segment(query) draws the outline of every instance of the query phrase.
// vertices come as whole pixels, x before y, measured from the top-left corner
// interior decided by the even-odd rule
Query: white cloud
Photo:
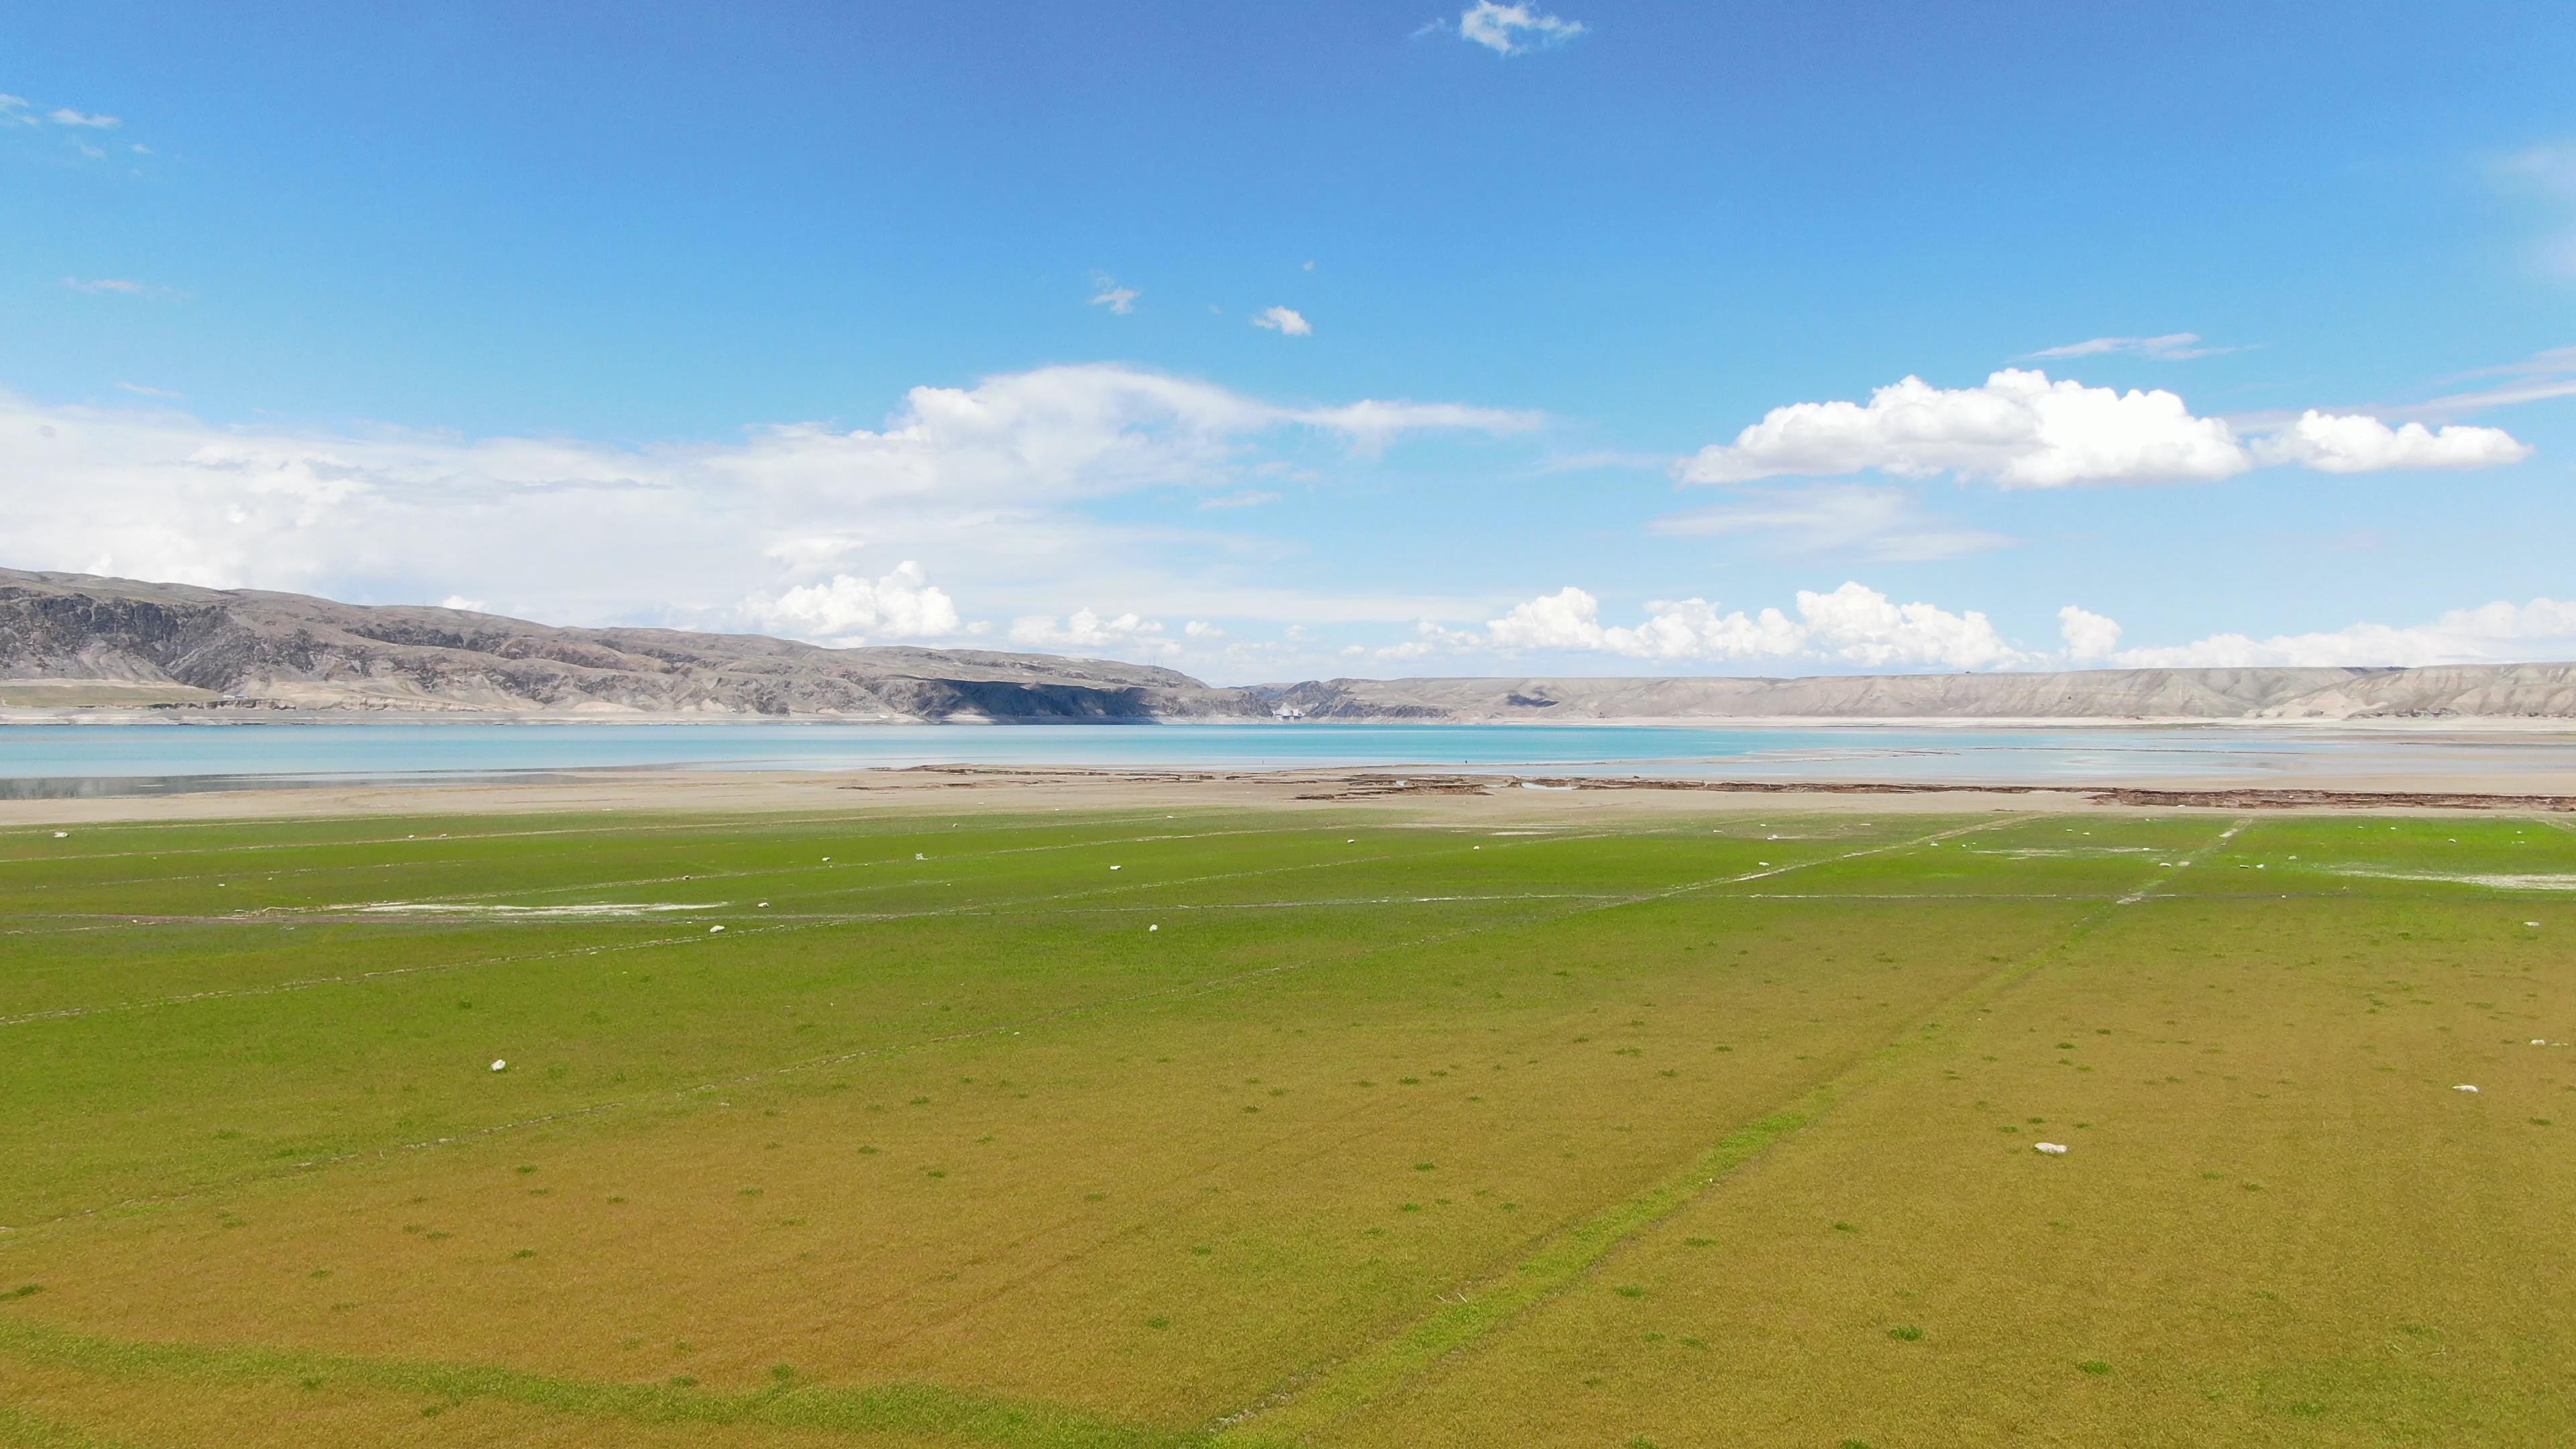
[[[798,575],[834,570],[846,560],[866,547],[866,541],[860,536],[842,534],[790,537],[771,542],[761,550],[763,557],[777,561]]]
[[[38,125],[38,119],[27,111],[30,103],[23,97],[0,92],[0,124]]]
[[[1833,476],[1873,469],[1911,478],[1949,472],[2014,488],[2048,488],[2084,483],[2226,478],[2250,465],[2225,421],[2192,416],[2179,396],[2163,390],[2119,392],[2051,379],[2038,370],[2003,369],[1978,388],[1940,389],[1912,376],[1874,392],[1869,402],[1800,403],[1778,408],[1741,431],[1732,445],[1710,445],[1677,466],[1677,477],[1688,483],[1734,483],[1781,475]]]
[[[2393,469],[2450,470],[2500,466],[2529,458],[2534,450],[2500,429],[2462,425],[2444,426],[2435,431],[2413,421],[2394,429],[2377,418],[2363,415],[2329,415],[2310,409],[2289,427],[2256,443],[2253,454],[2265,463],[2292,463],[2329,473],[2358,473]]]
[[[185,395],[178,392],[126,381],[119,381],[116,385],[120,390],[146,397],[174,400],[183,399]]]
[[[2491,408],[2576,396],[2576,346],[2547,349],[2519,362],[2476,370],[2447,380],[2458,381],[2470,377],[2503,377],[2511,380],[2471,391],[2437,397],[2421,404],[2383,410],[2385,416],[2417,418],[2437,422]]]
[[[2099,337],[2076,343],[2042,349],[2024,355],[2031,359],[2059,359],[2112,354],[2134,354],[2162,360],[2185,360],[2237,351],[2241,348],[2208,346],[2198,334],[2185,332],[2145,337]]]
[[[822,584],[799,586],[771,596],[756,596],[744,602],[743,614],[763,624],[802,637],[836,645],[854,646],[876,641],[944,638],[958,634],[964,626],[951,597],[928,583],[920,564],[906,559],[891,572],[873,581],[843,573]]]
[[[1313,333],[1312,325],[1299,312],[1285,306],[1271,306],[1252,318],[1252,325],[1259,328],[1276,331],[1288,336],[1307,336]]]
[[[1526,3],[1497,3],[1493,0],[1479,0],[1462,13],[1455,24],[1460,37],[1507,57],[1562,44],[1587,32],[1582,24],[1547,14]]]
[[[2534,198],[2552,213],[2551,229],[2541,243],[2539,261],[2546,270],[2576,274],[2576,143],[2563,142],[2537,146],[2501,159],[2490,168],[2493,177],[2511,191]]]
[[[456,595],[450,595],[441,600],[439,607],[466,612],[481,613],[488,612],[487,601]]]
[[[1941,389],[1912,376],[1874,392],[1869,402],[1798,403],[1774,409],[1726,445],[1710,445],[1673,466],[1683,483],[1728,484],[1784,475],[1839,476],[1874,470],[1908,478],[1948,473],[2015,489],[2221,479],[2266,463],[2291,463],[2333,473],[2398,468],[2494,466],[2528,456],[2528,449],[2499,430],[2476,428],[2391,430],[2370,417],[2310,412],[2250,449],[2225,419],[2194,416],[2176,393],[2088,387],[2072,379],[2052,382],[2042,371],[2006,368],[1977,388]]]
[[[2123,629],[2115,620],[2070,604],[2057,611],[2067,659],[2078,664],[2107,660],[2115,654]]]
[[[1008,634],[1012,642],[1038,648],[1074,648],[1121,651],[1159,656],[1176,653],[1179,646],[1165,636],[1165,625],[1131,611],[1107,618],[1085,607],[1060,622],[1045,616],[1024,616],[1013,621]]]
[[[1211,622],[1196,620],[1190,620],[1184,626],[1184,636],[1194,640],[1210,640],[1225,637],[1227,631]]]
[[[1521,604],[1485,625],[1485,632],[1426,630],[1427,635],[1453,647],[1484,646],[1508,652],[1533,650],[1599,652],[1657,661],[1729,662],[1763,660],[1810,660],[1877,668],[1899,665],[1928,665],[1972,669],[2021,665],[2040,657],[2009,646],[1980,611],[1954,614],[1927,603],[1898,604],[1855,581],[1828,593],[1798,592],[1796,618],[1778,609],[1724,613],[1703,599],[1648,603],[1646,618],[1634,626],[1604,626],[1595,597],[1575,586]]]
[[[1131,315],[1134,310],[1134,304],[1141,294],[1137,289],[1119,287],[1113,277],[1095,273],[1092,280],[1095,292],[1089,299],[1089,305],[1104,306],[1114,315]]]
[[[60,125],[85,128],[110,129],[120,126],[120,118],[111,115],[87,114],[68,108],[58,108],[49,113],[49,119]]]
[[[156,294],[165,289],[149,284],[129,279],[102,278],[96,279],[83,279],[66,276],[60,279],[60,285],[68,289],[88,293],[139,296]]]
[[[1353,463],[1397,435],[1434,430],[1508,433],[1532,424],[1525,414],[1428,404],[1289,407],[1196,381],[1102,363],[997,376],[965,388],[918,387],[880,428],[803,423],[761,428],[736,441],[629,447],[581,440],[503,437],[474,440],[381,428],[364,434],[208,424],[161,403],[130,408],[45,405],[0,393],[0,566],[92,571],[206,585],[314,592],[361,602],[461,595],[493,598],[550,623],[796,628],[817,634],[919,627],[885,604],[877,574],[899,559],[916,559],[960,612],[1040,613],[1103,596],[1195,618],[1410,620],[1455,604],[1248,584],[1231,560],[1277,561],[1230,534],[1094,516],[1095,501],[1166,487],[1215,497],[1249,487],[1262,463],[1322,444],[1349,449]],[[878,592],[873,626],[835,577],[844,574]]]
[[[2209,636],[2186,645],[2124,650],[2113,656],[2121,666],[2140,668],[2204,668],[2284,666],[2378,667],[2568,659],[2576,656],[2576,603],[2537,598],[2523,605],[2503,601],[2442,614],[2429,624],[2397,627],[2362,622],[2337,631],[2255,638],[2234,633]]]
[[[1880,560],[1913,561],[1954,558],[2015,544],[2009,535],[1952,526],[1922,513],[1909,489],[1871,485],[1823,483],[1798,488],[1755,490],[1747,501],[1661,518],[1649,525],[1653,532],[1672,536],[1767,534],[1775,536],[1787,552],[1806,553],[1850,550]]]
[[[1196,505],[1202,510],[1230,510],[1256,507],[1278,501],[1282,495],[1276,492],[1260,490],[1244,490],[1233,493],[1209,498]]]

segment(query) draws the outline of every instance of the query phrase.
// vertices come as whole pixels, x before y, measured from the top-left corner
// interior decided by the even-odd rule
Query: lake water
[[[2502,774],[2564,785],[2576,748],[2561,737],[2419,738],[2286,727],[1914,728],[1862,726],[1770,728],[1370,725],[889,726],[820,724],[257,724],[0,726],[0,796],[123,794],[356,781],[414,782],[611,770],[684,769],[864,770],[931,764],[1037,765],[1145,769],[1263,769],[1384,766],[1498,772],[1585,772],[1655,776],[1994,783],[2148,782],[2186,777],[2290,784],[2305,776]]]

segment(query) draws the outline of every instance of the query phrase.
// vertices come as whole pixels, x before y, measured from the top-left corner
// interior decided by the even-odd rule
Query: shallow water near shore
[[[0,730],[0,798],[177,793],[312,784],[423,783],[653,769],[858,771],[941,764],[1126,770],[1263,770],[1385,767],[1526,773],[1579,771],[1656,777],[2005,784],[2111,783],[2192,780],[2291,785],[2322,777],[2489,777],[2501,788],[2544,788],[2576,767],[2576,739],[2559,736],[2404,735],[2282,727],[2207,726],[2070,728],[1847,726],[1195,725],[905,726],[767,723],[539,725],[502,723],[24,726]]]

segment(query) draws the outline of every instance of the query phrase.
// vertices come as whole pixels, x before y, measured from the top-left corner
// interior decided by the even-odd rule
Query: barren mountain
[[[896,720],[1135,720],[1258,715],[1265,706],[1242,691],[1215,690],[1172,670],[1107,661],[902,647],[835,649],[765,637],[670,630],[557,628],[493,615],[436,607],[356,606],[299,595],[0,570],[0,673],[19,700],[40,701],[50,692],[33,681],[113,683],[105,699],[122,704],[159,686],[174,709],[274,708],[406,711],[824,717]]]
[[[654,629],[570,629],[446,608],[348,605],[308,596],[0,570],[0,703],[146,705],[178,715],[295,710],[798,717],[901,721],[1259,720],[1290,712],[1308,720],[1446,722],[1714,718],[2304,720],[2379,719],[2576,720],[2576,664],[2463,665],[2413,669],[2279,668],[1792,678],[1419,678],[1216,688],[1167,668],[1053,656],[890,647],[836,649],[766,637]]]

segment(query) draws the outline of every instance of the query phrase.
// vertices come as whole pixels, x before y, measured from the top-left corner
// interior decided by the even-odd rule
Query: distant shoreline
[[[2565,735],[2576,743],[2576,716],[2392,716],[2281,718],[2238,716],[1853,716],[1709,715],[1576,718],[1342,719],[1273,720],[1237,717],[1160,716],[1104,718],[953,716],[939,719],[818,714],[780,715],[606,711],[521,711],[262,708],[221,713],[108,706],[0,706],[0,728],[35,726],[299,727],[304,726],[597,726],[604,727],[793,726],[943,728],[1175,727],[1310,729],[1503,728],[1537,730],[1625,729],[1830,730],[1978,730],[2225,729],[2261,731],[2371,732],[2401,735]]]

